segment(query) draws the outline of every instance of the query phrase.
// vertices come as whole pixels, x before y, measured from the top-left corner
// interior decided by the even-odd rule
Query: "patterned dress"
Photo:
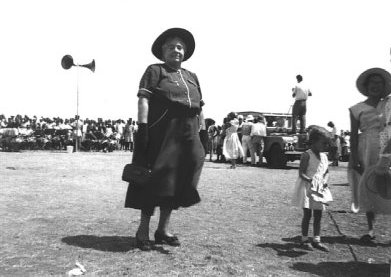
[[[383,212],[385,205],[384,201],[380,201],[380,197],[367,189],[364,176],[366,176],[370,167],[378,162],[380,150],[380,133],[383,131],[385,122],[384,109],[384,102],[379,103],[377,108],[372,107],[364,102],[360,102],[350,108],[350,111],[353,116],[359,123],[359,130],[360,132],[358,142],[358,155],[359,161],[363,167],[364,171],[363,176],[353,169],[351,161],[349,162],[348,173],[348,177],[352,192],[352,202],[354,203],[355,209],[358,209],[362,212],[372,211],[375,212]]]
[[[380,102],[377,108],[382,115],[384,129],[380,132],[380,153],[383,153],[385,148],[386,148],[391,138],[391,97],[389,96]],[[388,151],[386,154],[390,156],[391,152]]]
[[[293,194],[292,204],[299,207],[317,210],[324,210],[325,206],[322,202],[316,201],[310,196],[310,185],[312,190],[315,189],[320,189],[313,187],[299,176],[296,181]],[[324,181],[324,176],[328,169],[328,159],[326,154],[320,152],[320,160],[311,149],[306,151],[310,156],[307,171],[305,172],[307,176],[313,179],[313,183],[317,186],[323,185]]]
[[[379,103],[377,107],[377,110],[379,114],[379,121],[381,126],[381,130],[378,137],[379,141],[375,152],[377,155],[367,166],[364,171],[362,178],[360,179],[359,188],[359,206],[360,210],[365,211],[371,211],[377,214],[391,214],[391,200],[386,199],[382,197],[376,192],[367,187],[367,181],[375,169],[375,166],[379,158],[379,154],[383,152],[389,141],[391,137],[391,98],[389,97]]]

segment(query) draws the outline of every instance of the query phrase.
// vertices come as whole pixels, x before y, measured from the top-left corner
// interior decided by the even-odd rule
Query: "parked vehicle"
[[[281,168],[285,167],[288,161],[300,160],[301,154],[309,148],[308,143],[308,137],[307,133],[301,134],[292,134],[292,115],[289,113],[263,113],[251,111],[247,112],[237,112],[245,117],[250,114],[256,117],[261,115],[265,117],[267,124],[266,128],[267,130],[267,135],[265,138],[265,143],[263,153],[268,165],[272,168]]]

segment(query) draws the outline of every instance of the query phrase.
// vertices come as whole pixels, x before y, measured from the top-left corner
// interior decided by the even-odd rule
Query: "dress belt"
[[[193,117],[199,114],[199,110],[197,109],[188,109],[190,108],[182,109],[174,109],[170,108],[168,111],[168,117],[174,118],[183,117]]]

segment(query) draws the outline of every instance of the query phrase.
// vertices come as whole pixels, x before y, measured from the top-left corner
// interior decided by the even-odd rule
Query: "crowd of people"
[[[223,120],[223,125],[216,125],[215,121],[211,120],[207,126],[208,138],[207,146],[205,146],[207,155],[209,155],[209,160],[213,162],[213,156],[216,156],[215,162],[222,162],[231,161],[231,168],[236,168],[236,163],[253,166],[261,166],[264,162],[264,155],[265,137],[270,135],[267,129],[269,125],[265,117],[261,115],[255,117],[250,114],[245,117],[242,115],[231,112]],[[327,124],[329,133],[333,136],[328,149],[328,156],[332,166],[338,166],[340,161],[347,162],[349,158],[350,146],[350,131],[346,131],[342,130],[338,133],[336,126],[331,121]],[[248,153],[250,156],[250,161],[248,161]]]
[[[135,121],[130,118],[126,121],[122,119],[112,120],[105,120],[99,117],[97,120],[87,119],[81,119],[77,116],[64,119],[59,117],[49,118],[34,116],[30,117],[26,115],[19,115],[7,117],[4,115],[0,115],[0,147],[2,151],[35,150],[66,150],[66,146],[73,146],[74,151],[78,150],[89,151],[98,151],[109,152],[116,150],[133,151],[134,139],[134,135],[137,130],[137,125]]]
[[[246,118],[231,111],[223,121],[223,125],[217,125],[212,121],[208,129],[208,145],[207,152],[211,161],[214,152],[217,156],[216,162],[224,162],[228,160],[231,161],[231,168],[234,169],[237,162],[254,166],[262,164],[263,159],[264,137],[267,135],[266,130],[266,119],[262,116],[255,117],[249,114]],[[251,162],[247,162],[247,154],[249,150],[251,158]]]
[[[0,150],[5,151],[32,150],[66,150],[67,146],[73,146],[73,150],[111,152],[115,150],[134,151],[134,138],[139,125],[131,118],[126,121],[122,119],[110,120],[99,118],[97,120],[89,119],[64,118],[56,117],[52,118],[22,115],[10,116],[0,115]],[[237,163],[253,166],[261,166],[264,162],[263,152],[264,148],[264,139],[267,134],[267,128],[268,124],[264,116],[257,116],[249,115],[245,117],[231,112],[223,120],[223,125],[218,125],[211,118],[207,128],[208,135],[204,144],[205,150],[211,162],[215,156],[214,162],[231,162],[231,168],[235,168]],[[335,138],[332,142],[329,151],[329,158],[333,166],[338,166],[338,161],[348,161],[350,142],[350,131],[340,130],[339,135],[333,122],[329,122],[328,125]],[[250,155],[250,161],[247,160]]]

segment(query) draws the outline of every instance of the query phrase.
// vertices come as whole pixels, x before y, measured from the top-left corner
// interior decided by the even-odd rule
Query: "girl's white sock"
[[[314,242],[320,243],[321,239],[320,240],[320,236],[314,236],[314,240],[313,238]]]

